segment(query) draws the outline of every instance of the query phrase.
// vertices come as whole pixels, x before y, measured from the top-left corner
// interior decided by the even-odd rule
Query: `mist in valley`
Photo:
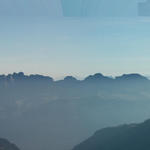
[[[15,74],[4,75],[0,76],[0,89],[1,93],[0,98],[0,123],[1,121],[0,130],[1,136],[10,140],[17,144],[22,150],[32,150],[36,149],[39,150],[43,149],[46,150],[50,149],[57,150],[71,150],[74,146],[93,134],[97,130],[105,127],[128,123],[140,122],[150,117],[150,103],[149,99],[150,97],[149,93],[150,81],[144,76],[137,74],[129,74],[114,78],[108,77],[101,74],[90,75],[83,80],[78,80],[71,76],[66,77],[64,80],[55,81],[50,77],[38,75],[32,75],[28,76],[21,73],[13,73]]]

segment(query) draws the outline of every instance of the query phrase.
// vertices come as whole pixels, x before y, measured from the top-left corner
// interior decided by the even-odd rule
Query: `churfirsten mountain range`
[[[70,150],[75,146],[89,137],[97,130],[110,126],[114,126],[125,123],[140,122],[149,118],[150,118],[150,80],[147,78],[139,74],[125,74],[121,76],[113,78],[105,76],[99,73],[94,75],[91,75],[82,80],[78,80],[72,76],[68,76],[61,80],[55,81],[50,77],[39,75],[25,75],[23,72],[6,75],[0,75],[0,136],[4,138],[9,138],[22,150],[50,150],[48,149],[57,150]]]
[[[62,80],[54,81],[54,79],[52,77],[40,75],[39,74],[27,75],[26,75],[22,72],[18,72],[20,73],[16,73],[5,75],[0,75],[0,79],[1,83],[3,81],[13,82],[14,81],[38,81],[36,82],[40,81],[44,81],[52,83],[69,82],[79,82],[77,83],[82,82],[86,82],[103,81],[148,81],[148,78],[143,76],[139,74],[133,73],[135,74],[123,74],[122,76],[118,76],[114,78],[106,76],[102,75],[104,74],[99,73],[93,74],[95,75],[90,75],[84,79],[82,80],[77,80],[75,77],[71,76],[67,76]]]

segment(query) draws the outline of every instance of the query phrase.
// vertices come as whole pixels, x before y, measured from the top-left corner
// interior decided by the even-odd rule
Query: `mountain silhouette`
[[[143,123],[139,124],[137,124],[123,125],[115,127],[106,128],[98,131],[91,137],[85,141],[75,147],[73,150],[146,150],[150,149],[150,126],[150,120],[148,120]]]
[[[0,119],[1,125],[0,132],[2,137],[8,137],[14,141],[16,141],[16,144],[21,146],[22,150],[34,150],[32,149],[40,150],[46,147],[45,149],[62,150],[70,150],[74,146],[88,137],[97,130],[109,126],[114,126],[119,124],[135,122],[140,122],[149,117],[150,111],[150,80],[139,74],[127,74],[112,78],[99,73],[87,76],[84,80],[79,80],[71,76],[64,77],[64,79],[56,81],[51,77],[35,74],[37,75],[26,75],[22,72],[18,73],[14,73],[6,75],[0,75]]]
[[[80,80],[82,82],[86,81],[87,82],[108,81],[116,80],[116,81],[120,80],[118,81],[149,81],[148,78],[145,77],[139,74],[123,74],[125,75],[115,77],[114,79],[110,77],[106,76],[104,76],[104,75],[100,73],[97,73],[93,75],[90,75],[84,79],[82,80]],[[40,75],[39,74],[31,75],[26,75],[22,72],[18,72],[20,73],[16,73],[5,75],[0,75],[0,79],[1,83],[3,81],[35,81],[39,82],[37,81],[55,82],[52,77]],[[65,80],[59,80],[62,81],[63,81],[67,83],[68,82],[74,82],[79,81],[79,80],[78,80],[72,76],[67,76],[63,79]],[[58,82],[59,82],[59,81],[55,81]]]
[[[112,78],[105,76],[104,75],[100,73],[97,73],[93,75],[90,75],[84,79],[84,81],[89,82],[97,82],[104,81],[105,82],[114,80]]]
[[[19,150],[19,148],[15,145],[9,142],[8,140],[0,138],[0,150]]]
[[[73,82],[78,80],[72,76],[66,76],[64,79],[64,81]]]
[[[34,75],[30,75],[28,76],[23,73],[24,72],[18,72],[20,73],[16,73],[5,75],[0,75],[0,81],[9,81],[7,82],[12,81],[38,81],[36,82],[41,81],[53,82],[53,79],[51,77],[39,75],[38,74]]]
[[[145,81],[149,80],[145,77],[139,74],[125,74],[123,75],[115,78],[118,80],[133,81],[131,80],[139,81],[137,80],[141,81]]]

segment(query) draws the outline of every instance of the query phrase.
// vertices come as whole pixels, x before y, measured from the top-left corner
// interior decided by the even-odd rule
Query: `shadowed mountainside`
[[[15,145],[9,142],[8,140],[0,138],[0,150],[19,150],[19,148]]]
[[[91,137],[74,148],[73,150],[126,150],[146,150],[150,149],[150,142],[149,144],[150,138],[150,132],[149,134],[150,128],[150,120],[148,120],[143,123],[139,124],[136,124],[124,125],[116,127],[106,128],[98,131]]]

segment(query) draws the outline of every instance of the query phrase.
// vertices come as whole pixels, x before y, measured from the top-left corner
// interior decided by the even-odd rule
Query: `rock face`
[[[8,140],[0,138],[0,150],[20,150],[17,146],[9,142]]]
[[[73,150],[146,150],[150,149],[150,120],[148,120],[143,123],[139,124],[124,125],[116,127],[101,129],[103,130],[98,131],[91,137],[74,148]]]

